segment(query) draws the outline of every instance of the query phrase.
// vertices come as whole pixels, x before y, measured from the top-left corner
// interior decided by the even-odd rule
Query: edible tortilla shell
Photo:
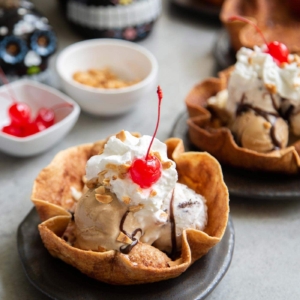
[[[222,22],[228,31],[233,49],[237,52],[242,46],[252,48],[256,45],[263,45],[264,41],[261,36],[253,26],[244,22],[239,21],[229,22],[228,19],[232,16],[236,15],[245,17],[253,21],[260,29],[267,42],[277,41],[286,45],[290,53],[295,53],[300,54],[300,33],[299,29],[300,23],[299,15],[295,14],[289,6],[288,1],[276,0],[254,0],[250,1],[240,0],[226,0],[222,7],[220,18]]]
[[[241,147],[237,145],[230,130],[226,127],[215,128],[211,126],[212,122],[212,114],[206,108],[208,99],[227,87],[227,80],[234,67],[232,67],[219,73],[219,78],[209,78],[201,82],[192,89],[186,98],[185,101],[189,115],[188,123],[189,131],[189,137],[192,143],[200,149],[208,152],[214,156],[220,162],[231,166],[256,171],[261,171],[294,174],[299,173],[300,167],[300,140],[290,146],[280,150],[276,150],[268,153],[261,153]]]
[[[59,153],[53,160],[38,176],[34,184],[32,199],[38,211],[43,222],[38,226],[44,245],[52,255],[75,267],[85,274],[97,280],[113,284],[121,284],[125,285],[146,283],[159,281],[177,277],[183,272],[196,260],[205,254],[216,244],[221,240],[227,225],[229,209],[229,199],[227,187],[224,183],[221,169],[217,161],[207,153],[188,152],[184,153],[183,142],[179,139],[173,138],[166,141],[168,149],[168,156],[176,162],[179,175],[179,182],[184,183],[206,198],[208,211],[208,222],[204,231],[188,229],[183,232],[181,257],[172,262],[163,252],[149,245],[141,243],[134,247],[128,256],[113,250],[102,252],[98,252],[83,250],[73,247],[61,238],[71,219],[71,215],[68,211],[72,205],[65,201],[71,197],[70,186],[82,187],[82,177],[85,172],[85,165],[88,158],[95,153],[95,146],[91,144],[70,148]],[[105,141],[100,141],[97,147],[104,145]]]

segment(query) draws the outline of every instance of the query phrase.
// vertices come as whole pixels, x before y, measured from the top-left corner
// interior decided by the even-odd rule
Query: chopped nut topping
[[[166,212],[162,212],[160,215],[160,218],[165,220],[166,222],[168,218],[168,214]]]
[[[153,197],[157,195],[157,192],[155,190],[151,190],[149,197]]]
[[[123,164],[118,166],[118,171],[123,174],[126,174],[129,170],[131,166],[129,165],[131,164]]]
[[[265,129],[269,129],[273,126],[268,122],[264,122],[263,125],[263,126]]]
[[[109,171],[105,170],[100,171],[97,175],[99,175],[97,176],[104,175]]]
[[[96,201],[97,199],[100,203],[107,204],[111,202],[112,202],[113,199],[112,196],[108,195],[95,194]]]
[[[275,85],[271,84],[265,84],[266,89],[271,93],[274,94],[276,94],[277,90]]]
[[[161,156],[159,152],[153,152],[152,155],[156,157],[159,161],[163,161],[162,160]]]
[[[170,168],[172,166],[172,162],[170,161],[166,161],[162,163],[162,167],[164,170]]]
[[[169,267],[177,266],[181,264],[182,263],[182,259],[180,258],[174,261],[169,261],[168,263]]]
[[[126,177],[126,173],[119,173],[118,176],[120,179],[125,179]]]
[[[131,201],[130,197],[126,196],[124,196],[123,195],[122,200],[125,204],[129,204]]]
[[[101,186],[96,189],[95,190],[96,195],[97,194],[101,194],[101,195],[105,194],[105,187],[103,186]]]
[[[253,61],[252,57],[250,57],[252,56],[248,57],[248,63],[251,65]]]
[[[141,134],[137,132],[133,132],[131,133],[132,135],[133,136],[138,138],[141,137]]]
[[[82,178],[82,182],[85,183],[87,182],[87,179],[85,175],[83,175]]]
[[[123,130],[121,131],[117,134],[116,133],[116,138],[120,139],[123,143],[126,139],[126,135],[124,130]]]
[[[112,180],[116,180],[117,178],[116,174],[115,176],[114,174],[112,177]]]
[[[104,170],[98,173],[98,180],[100,183],[103,182],[104,178],[104,176],[107,172],[107,170]]]
[[[86,186],[90,189],[95,188],[98,184],[98,178],[94,178],[86,182]]]
[[[289,63],[284,62],[282,63],[281,63],[279,67],[282,68],[286,67],[288,64]]]
[[[143,209],[144,205],[142,204],[137,204],[139,205],[130,206],[129,209],[130,212],[136,212],[142,209]]]
[[[105,166],[107,169],[116,170],[118,169],[118,166],[114,164],[109,163]]]
[[[126,235],[122,232],[121,231],[118,237],[117,236],[117,241],[122,242],[120,243],[131,244],[132,242],[132,240]]]
[[[103,183],[106,187],[107,186],[110,184],[110,178],[105,178],[103,179]]]
[[[288,62],[291,63],[296,62],[298,65],[300,62],[300,57],[298,55],[294,55],[293,59]]]

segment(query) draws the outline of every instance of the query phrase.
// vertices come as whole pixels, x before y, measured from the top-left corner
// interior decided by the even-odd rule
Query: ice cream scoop
[[[268,152],[280,148],[286,147],[288,140],[288,126],[286,122],[281,118],[273,115],[264,114],[263,112],[260,114],[256,112],[252,109],[249,110],[238,115],[232,125],[231,130],[236,137],[238,144],[245,148],[259,152]]]
[[[98,251],[115,250],[127,253],[136,245],[138,241],[155,246],[159,249],[171,253],[181,248],[181,238],[183,230],[189,228],[203,230],[207,221],[207,210],[204,198],[182,184],[177,183],[177,172],[175,168],[175,163],[168,158],[165,144],[155,139],[151,150],[160,160],[162,165],[161,178],[149,188],[143,189],[131,179],[129,171],[133,160],[144,155],[151,137],[145,136],[139,138],[132,136],[129,132],[123,131],[108,140],[102,154],[94,156],[87,162],[86,175],[91,188],[78,202],[75,213],[76,234],[77,238],[75,246],[82,249]]]

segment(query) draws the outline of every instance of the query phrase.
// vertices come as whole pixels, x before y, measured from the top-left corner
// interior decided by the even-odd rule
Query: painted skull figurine
[[[27,75],[41,74],[47,67],[49,58],[55,51],[57,46],[55,34],[48,23],[48,19],[36,11],[32,3],[26,0],[20,0],[17,4],[10,6],[4,6],[0,7],[0,65],[8,77],[22,76]]]

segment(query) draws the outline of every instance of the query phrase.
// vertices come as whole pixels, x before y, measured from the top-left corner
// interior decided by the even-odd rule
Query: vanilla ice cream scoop
[[[151,245],[155,245],[158,249],[171,253],[181,248],[181,236],[184,229],[191,228],[203,230],[207,221],[207,210],[204,198],[184,185],[177,183],[177,173],[174,162],[168,159],[166,145],[155,139],[151,150],[161,161],[162,168],[160,179],[149,188],[143,189],[131,180],[129,169],[133,160],[145,155],[151,138],[147,136],[139,138],[134,137],[128,132],[123,132],[111,137],[107,142],[102,154],[91,157],[87,164],[87,179],[95,185],[79,200],[75,210],[76,240],[75,246],[82,249],[98,251],[117,250],[126,253],[139,241]]]

